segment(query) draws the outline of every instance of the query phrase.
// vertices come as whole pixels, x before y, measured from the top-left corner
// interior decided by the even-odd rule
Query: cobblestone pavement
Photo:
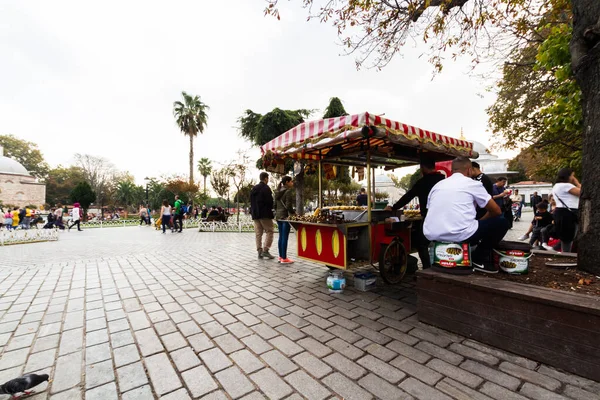
[[[325,285],[327,269],[303,261],[283,267],[272,261],[256,260],[252,233],[200,233],[189,230],[181,234],[160,234],[147,227],[133,227],[62,233],[59,242],[0,247],[0,383],[30,371],[50,374],[53,382],[39,386],[32,400],[177,399],[292,399],[309,398],[458,400],[471,399],[599,399],[600,383],[581,378],[417,322],[413,279],[394,287],[381,287],[376,292],[362,293],[350,288],[340,295],[328,295]],[[520,223],[510,235],[519,235],[528,224]],[[295,245],[290,243],[290,254],[295,254]]]

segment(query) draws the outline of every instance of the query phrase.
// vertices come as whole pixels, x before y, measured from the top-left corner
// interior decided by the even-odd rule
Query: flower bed
[[[418,272],[417,291],[418,299],[417,306],[418,316],[421,321],[532,359],[539,361],[600,382],[600,297],[564,291],[485,277],[476,274],[468,276],[456,276],[430,271]]]

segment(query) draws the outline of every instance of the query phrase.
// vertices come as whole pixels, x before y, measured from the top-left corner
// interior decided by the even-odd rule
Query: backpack
[[[22,220],[25,218],[26,214],[26,210],[24,209],[20,209],[19,213],[18,216],[19,214],[19,219]]]
[[[188,208],[185,204],[181,204],[179,213],[180,215],[184,215],[187,214],[188,210]]]

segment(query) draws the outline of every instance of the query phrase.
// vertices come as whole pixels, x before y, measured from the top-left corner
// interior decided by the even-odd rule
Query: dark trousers
[[[171,220],[171,215],[162,215],[161,220],[162,226],[162,230],[164,234],[166,230],[167,229],[165,228],[169,226],[170,218]]]
[[[431,262],[429,252],[429,247],[430,241],[424,236],[423,231],[423,220],[418,222],[413,222],[413,228],[411,236],[412,246],[418,250],[419,257],[421,261],[423,269],[431,268]]]
[[[183,214],[176,214],[174,217],[174,229],[180,231],[178,232],[182,232],[183,224]],[[179,225],[179,229],[178,227]]]
[[[70,229],[74,226],[77,225],[78,231],[81,231],[80,226],[80,220],[77,220],[75,221],[67,228]]]
[[[508,230],[508,221],[500,216],[492,218],[478,221],[478,230],[466,241],[473,245],[478,245],[472,256],[473,260],[477,262],[484,261],[491,261],[492,251],[493,247],[497,245],[504,237]]]
[[[144,216],[140,216],[140,225],[141,225],[146,222],[146,217]]]
[[[278,241],[278,246],[279,256],[284,259],[288,258],[287,257],[287,252],[288,240],[290,232],[290,226],[289,222],[283,221],[277,221],[278,227],[279,236]]]

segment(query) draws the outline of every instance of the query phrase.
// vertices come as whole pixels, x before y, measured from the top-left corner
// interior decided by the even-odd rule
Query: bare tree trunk
[[[207,176],[203,176],[204,178],[204,192],[205,198],[207,193],[206,188],[206,182]]]
[[[194,138],[192,134],[190,133],[189,138],[190,136],[190,144],[189,163],[189,183],[192,184],[193,184],[193,140]]]
[[[578,256],[578,265],[580,269],[599,275],[600,271],[600,212],[600,185],[597,178],[600,174],[600,107],[600,2],[596,0],[573,0],[573,36],[570,46],[573,70],[578,83],[582,90],[582,104],[584,125],[583,138],[582,165],[583,174],[582,179],[582,192],[579,209],[580,213]]]

